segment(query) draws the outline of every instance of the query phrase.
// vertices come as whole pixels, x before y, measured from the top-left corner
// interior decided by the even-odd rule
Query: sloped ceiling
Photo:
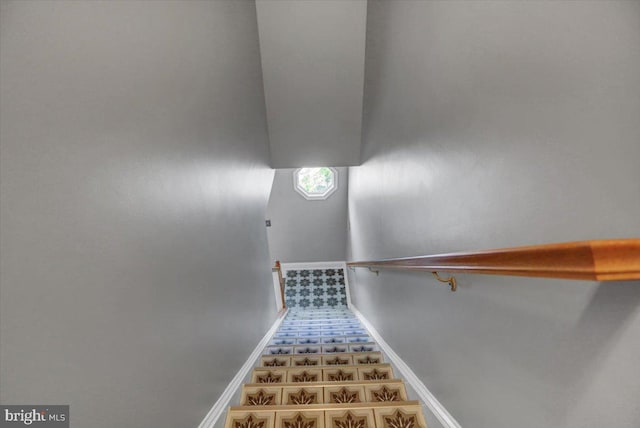
[[[360,152],[364,74],[366,20],[367,1],[321,0],[264,0],[256,2],[267,116],[270,142],[271,166],[275,168],[286,168],[306,166],[351,166],[360,164]]]

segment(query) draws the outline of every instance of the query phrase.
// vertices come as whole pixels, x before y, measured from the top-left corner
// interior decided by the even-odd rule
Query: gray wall
[[[640,2],[409,2],[369,2],[363,153],[363,166],[350,168],[349,204],[351,228],[351,259],[368,259],[596,238],[639,237],[640,221]],[[426,274],[381,273],[379,278],[362,269],[352,278],[354,302],[464,427],[637,427],[640,420],[640,282],[604,283],[459,275],[460,289],[455,294]]]
[[[257,2],[257,13],[270,143],[271,165],[276,168],[304,167],[310,165],[348,166],[360,164],[360,154],[367,1],[319,0],[271,0]]]
[[[279,260],[283,262],[298,262],[335,261],[344,260],[347,242],[347,191],[348,187],[347,168],[336,168],[338,172],[338,188],[327,200],[307,200],[293,189],[293,169],[281,169],[276,171],[266,217],[271,220],[272,226],[268,228],[269,247],[272,260]]]
[[[268,167],[268,150],[254,3],[250,2],[79,2],[2,2],[1,17],[1,259],[0,402],[22,404],[71,404],[71,427],[196,427],[275,318],[271,279],[264,219],[273,172]]]

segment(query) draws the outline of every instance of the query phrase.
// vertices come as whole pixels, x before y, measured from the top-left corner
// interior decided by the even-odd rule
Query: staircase
[[[312,270],[287,271],[285,290],[289,311],[269,345],[265,348],[258,367],[254,368],[249,383],[244,384],[239,406],[232,406],[227,413],[226,428],[426,428],[420,402],[408,400],[404,382],[395,378],[391,364],[385,363],[382,353],[355,316],[347,307],[346,300],[336,296],[346,296],[343,269],[332,269],[327,271]],[[314,296],[312,305],[306,304],[306,296]]]

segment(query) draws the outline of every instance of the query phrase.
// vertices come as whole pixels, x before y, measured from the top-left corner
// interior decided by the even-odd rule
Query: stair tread
[[[387,428],[402,427],[427,428],[420,401],[408,399],[404,380],[394,378],[394,367],[385,361],[379,347],[349,310],[342,311],[290,312],[270,344],[264,348],[258,364],[252,370],[250,382],[243,385],[239,405],[229,407],[225,428],[280,428],[287,427],[340,428],[345,426],[367,428]],[[295,315],[308,314],[307,319],[294,320]],[[320,343],[297,343],[312,339]],[[334,338],[344,343],[328,343]],[[277,341],[295,341],[276,345]],[[323,380],[337,378],[354,380]],[[354,341],[356,337],[367,342]],[[346,316],[349,321],[341,321]]]
[[[365,380],[343,381],[329,381],[307,382],[260,383],[246,383],[245,386],[248,387],[300,387],[335,386],[343,384],[346,386],[365,385],[373,385],[395,383],[404,384],[403,380],[399,379],[383,379],[381,380]]]
[[[296,370],[319,369],[327,369],[325,370],[334,369],[363,369],[386,368],[392,366],[388,363],[379,363],[375,364],[369,364],[347,365],[313,365],[291,366],[260,366],[253,369],[255,371],[291,371]]]
[[[230,406],[230,412],[265,411],[298,411],[302,410],[306,411],[317,410],[315,411],[324,410],[363,409],[397,407],[397,408],[420,407],[420,402],[416,400],[408,401],[371,402],[349,403],[334,403],[295,405],[278,405],[256,406]]]

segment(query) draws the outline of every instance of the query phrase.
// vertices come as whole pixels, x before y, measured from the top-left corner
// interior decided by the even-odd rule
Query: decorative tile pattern
[[[266,385],[258,387],[243,387],[241,398],[241,402],[243,406],[265,406],[280,405],[282,400],[282,388],[277,385],[279,384],[273,384],[271,385]]]
[[[259,372],[254,372],[254,383],[282,383],[284,380],[285,372],[270,372],[272,371],[265,372],[261,371]]]
[[[318,404],[320,401],[319,397],[322,393],[322,389],[305,389],[303,388],[298,391],[290,392],[289,391],[285,392],[286,395],[285,404],[294,405],[299,405]]]
[[[319,377],[320,376],[316,373],[309,373],[306,370],[299,374],[292,374],[291,377],[291,382],[317,382]]]
[[[225,423],[225,428],[274,428],[274,417],[273,413],[260,411],[261,412],[230,412]]]
[[[336,357],[330,358],[326,358],[324,361],[326,365],[347,365],[351,363],[350,358],[342,358],[338,355],[334,356]]]
[[[256,394],[246,394],[245,405],[252,405],[259,406],[270,405],[274,405],[276,400],[276,393],[270,393],[272,394],[267,393],[263,390],[259,390]]]
[[[293,412],[280,412],[276,414],[276,426],[280,428],[324,428],[324,412],[320,411],[316,412],[302,412],[297,411]]]
[[[292,348],[270,348],[269,351],[270,355],[287,355],[292,353]]]
[[[312,358],[306,357],[302,359],[295,359],[294,361],[294,365],[297,366],[315,366],[319,365],[321,359],[317,358]]]
[[[350,352],[358,353],[363,352],[369,352],[378,351],[377,346],[374,344],[366,344],[362,345],[351,345],[350,348]]]
[[[332,418],[332,428],[367,428],[368,426],[366,417],[360,417],[354,416],[351,412],[347,412],[346,416],[339,418]]]
[[[294,309],[296,308],[308,310],[313,309],[335,309],[347,307],[344,272],[343,268],[335,268],[331,269],[314,269],[290,270],[286,271],[285,292],[286,307]]]
[[[287,419],[282,419],[282,425],[286,428],[316,428],[317,420],[312,418],[308,418],[304,416],[300,413],[297,413],[293,418]]]
[[[381,358],[377,356],[370,355],[366,355],[361,358],[355,357],[355,360],[357,364],[380,364],[381,362]]]
[[[377,428],[428,428],[422,412],[420,406],[402,406],[400,407],[393,407],[375,408],[374,412]]]
[[[289,364],[289,360],[287,359],[274,358],[272,359],[263,359],[262,364],[263,366],[268,367],[281,367],[288,366]]]
[[[373,400],[377,402],[381,402],[400,401],[400,389],[395,389],[397,390],[387,388],[386,386],[382,386],[379,390],[372,391],[372,396]]]
[[[296,354],[319,354],[322,348],[318,347],[313,347],[305,346],[307,347],[296,348]]]
[[[265,424],[267,423],[267,419],[261,419],[255,418],[255,420],[253,415],[248,415],[244,420],[238,421],[234,421],[234,428],[264,428]]]
[[[353,388],[349,389],[344,387],[334,392],[328,392],[329,398],[329,403],[354,403],[361,402],[360,392],[357,388]]]
[[[354,370],[343,370],[337,370],[325,371],[325,381],[352,381],[357,379],[357,372]]]
[[[326,346],[322,348],[325,353],[341,353],[348,352],[348,347],[342,346]]]
[[[404,383],[377,383],[364,386],[366,401],[369,402],[400,402],[407,401],[407,396]]]
[[[360,410],[352,409],[354,410],[340,411],[326,411],[326,417],[327,423],[325,428],[375,428],[376,426],[373,411],[364,409]]]
[[[391,416],[385,416],[381,419],[384,421],[384,428],[417,428],[416,416],[407,414],[400,410],[396,410],[396,412]]]
[[[306,338],[301,338],[297,340],[298,342],[298,344],[309,345],[314,345],[319,344],[320,340],[319,338],[314,338],[304,337]],[[322,335],[320,331],[318,335]]]
[[[242,387],[241,407],[230,407],[224,428],[427,428],[418,401],[407,402],[407,392],[402,381],[394,378],[391,364],[385,364],[378,346],[347,307],[311,309],[307,307],[293,307],[289,312],[260,358],[260,367],[254,368],[250,383]],[[344,292],[344,279],[336,268],[287,272],[289,287],[287,295],[302,302],[306,299],[312,304],[325,305],[328,298]]]
[[[386,380],[391,379],[390,370],[374,368],[373,370],[367,371],[361,370],[363,380]]]

